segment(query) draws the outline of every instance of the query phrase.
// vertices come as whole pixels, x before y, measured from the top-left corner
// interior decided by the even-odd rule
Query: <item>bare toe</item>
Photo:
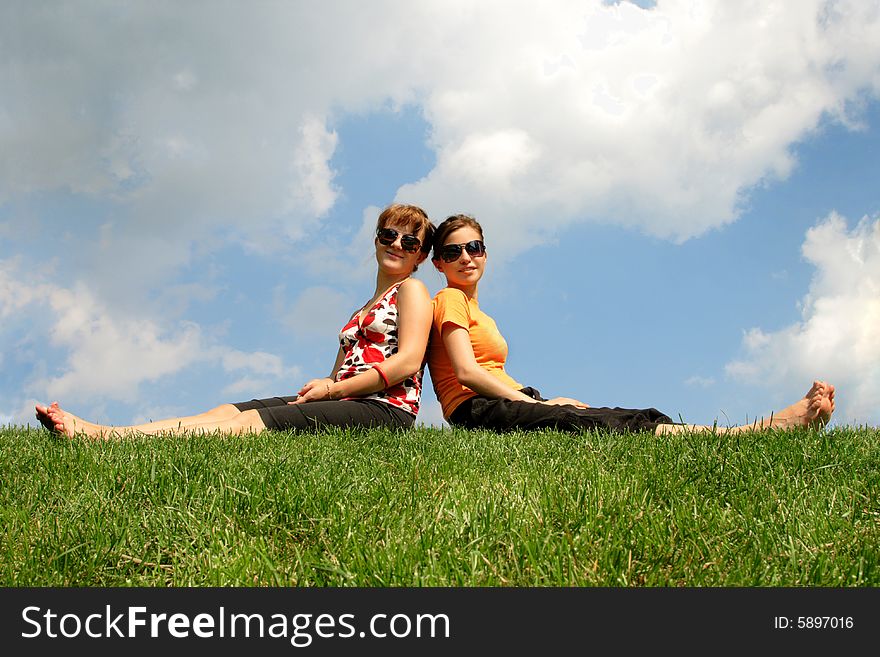
[[[50,431],[54,431],[54,423],[51,418],[47,407],[36,405],[35,408],[35,416],[44,428],[48,429]]]
[[[834,396],[835,392],[835,388],[832,384],[825,382],[824,387],[824,393],[821,399],[822,403],[822,413],[830,417],[835,408],[835,401]]]
[[[815,414],[815,418],[811,424],[817,424],[821,426],[828,424],[833,413],[834,407],[832,400],[826,397],[822,397],[818,401]]]

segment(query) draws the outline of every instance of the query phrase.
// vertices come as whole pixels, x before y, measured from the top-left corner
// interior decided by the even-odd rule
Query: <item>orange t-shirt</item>
[[[510,387],[517,390],[523,387],[503,371],[508,352],[508,346],[492,318],[480,310],[476,300],[468,298],[461,290],[447,287],[438,292],[433,301],[433,321],[429,345],[428,366],[435,393],[441,405],[444,417],[448,418],[462,402],[478,394],[457,381],[448,353],[442,339],[442,330],[445,325],[451,323],[468,331],[476,362],[484,369]]]

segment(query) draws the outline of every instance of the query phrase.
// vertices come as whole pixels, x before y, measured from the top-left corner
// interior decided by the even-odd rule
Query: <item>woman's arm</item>
[[[452,323],[447,323],[443,328],[441,335],[452,364],[453,370],[459,383],[484,396],[492,398],[501,398],[532,403],[543,403],[551,405],[572,405],[585,408],[589,406],[575,399],[560,397],[541,402],[520,392],[508,386],[488,372],[477,363],[467,329]]]
[[[422,366],[431,326],[432,316],[431,300],[427,290],[422,282],[416,279],[409,279],[400,286],[397,295],[398,319],[398,351],[380,363],[374,368],[344,380],[336,382],[323,379],[316,380],[317,385],[311,388],[293,403],[330,399],[365,396],[392,386],[417,372]],[[336,371],[342,362],[342,357],[337,357]],[[387,385],[379,371],[383,373],[388,381]]]
[[[420,280],[410,278],[400,286],[397,297],[398,315],[398,351],[378,365],[388,380],[388,385],[395,385],[417,372],[423,365],[433,317],[431,299],[426,287]],[[378,389],[384,389],[384,385]]]
[[[537,403],[538,401],[505,384],[478,364],[475,357],[469,334],[467,329],[452,323],[447,323],[443,326],[441,335],[455,374],[458,381],[478,394],[492,398],[500,398]]]

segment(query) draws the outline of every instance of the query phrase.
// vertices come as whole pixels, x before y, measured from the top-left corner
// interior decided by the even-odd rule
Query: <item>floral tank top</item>
[[[398,351],[398,319],[397,296],[402,281],[389,288],[381,298],[370,308],[366,309],[359,324],[356,312],[339,333],[339,339],[344,355],[344,360],[336,375],[336,380],[341,381],[372,369],[374,365],[379,365]],[[365,396],[348,399],[372,399],[384,402],[408,412],[414,416],[418,414],[423,368],[400,382],[380,391]]]

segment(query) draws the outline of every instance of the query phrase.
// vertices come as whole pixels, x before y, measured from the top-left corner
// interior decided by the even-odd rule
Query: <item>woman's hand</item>
[[[336,382],[328,377],[309,380],[297,393],[298,398],[288,404],[297,404],[330,399],[330,386]]]
[[[578,400],[570,398],[562,397],[557,397],[544,402],[545,403],[553,405],[570,405],[575,406],[579,408],[589,408],[589,405]]]

